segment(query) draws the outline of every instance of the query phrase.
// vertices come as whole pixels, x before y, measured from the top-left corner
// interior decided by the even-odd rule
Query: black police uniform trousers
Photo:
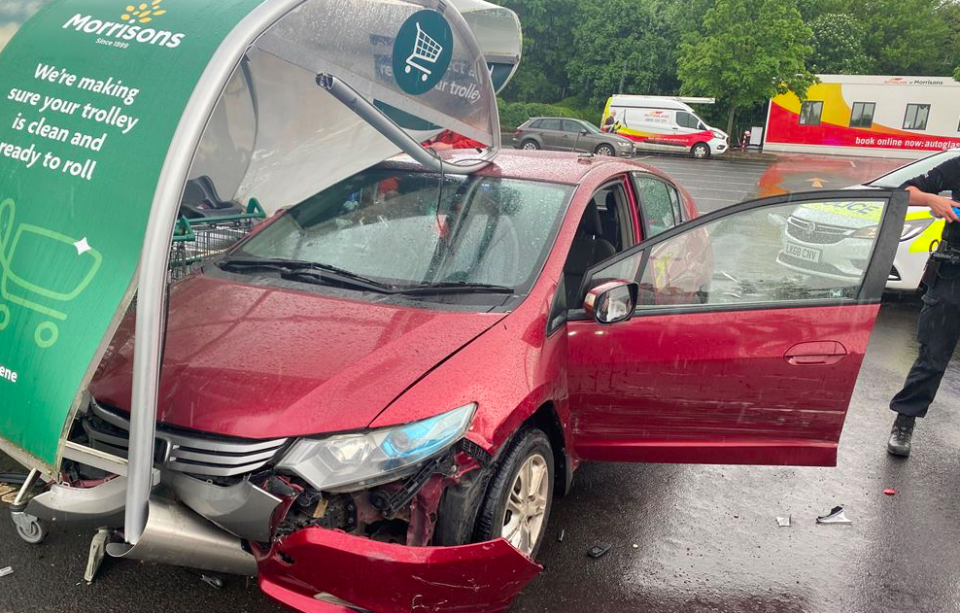
[[[960,266],[949,264],[940,264],[936,278],[923,296],[923,304],[918,324],[919,355],[909,373],[903,388],[891,401],[890,408],[899,414],[916,417],[924,417],[939,388],[943,376],[960,338]]]

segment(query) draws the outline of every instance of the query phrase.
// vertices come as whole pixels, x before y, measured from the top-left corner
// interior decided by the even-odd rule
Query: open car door
[[[849,191],[806,193],[742,203],[695,220],[646,241],[587,272],[582,292],[614,280],[639,283],[636,305],[629,319],[609,326],[587,317],[585,309],[568,314],[569,383],[577,453],[587,460],[835,466],[838,441],[901,232],[907,205],[906,192]],[[831,223],[798,223],[800,209],[813,209]]]

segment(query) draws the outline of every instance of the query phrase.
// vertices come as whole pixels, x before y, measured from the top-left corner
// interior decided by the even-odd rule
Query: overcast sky
[[[0,0],[0,49],[2,49],[25,20],[50,0]]]

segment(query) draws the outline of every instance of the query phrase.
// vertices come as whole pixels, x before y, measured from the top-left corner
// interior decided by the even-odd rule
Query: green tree
[[[955,3],[939,0],[863,0],[851,4],[851,11],[858,22],[862,24],[866,33],[864,44],[867,55],[873,59],[877,74],[932,76],[940,76],[951,73],[956,64],[957,49],[955,24],[950,23],[951,16],[955,15]]]
[[[797,7],[806,23],[810,23],[819,17],[826,14],[842,14],[847,13],[851,5],[851,0],[797,0]]]
[[[701,32],[687,35],[683,44],[678,67],[683,93],[693,95],[705,95],[717,97],[727,108],[727,131],[731,134],[738,109],[760,103],[778,94],[791,90],[803,97],[815,78],[806,68],[806,59],[813,51],[809,44],[813,33],[804,23],[795,0],[716,0],[715,6],[705,14]]]
[[[567,67],[571,83],[582,89],[582,97],[594,105],[601,104],[613,93],[660,93],[665,80],[675,88],[676,47],[679,34],[667,16],[667,10],[671,3],[660,0],[594,0],[581,3],[579,22],[573,32],[573,46],[576,50]]]
[[[851,15],[830,13],[817,17],[810,24],[813,35],[812,41],[813,53],[809,61],[809,69],[813,72],[821,74],[869,74],[871,70],[871,63],[864,50],[865,31]]]
[[[491,0],[496,4],[507,7],[516,12],[521,21],[524,37],[524,48],[522,62],[514,79],[504,92],[503,96],[507,101],[534,102],[556,101],[570,94],[566,66],[577,50],[570,44],[573,30],[577,22],[580,3],[576,0]]]

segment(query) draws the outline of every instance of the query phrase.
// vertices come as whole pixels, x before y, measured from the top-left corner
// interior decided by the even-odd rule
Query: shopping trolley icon
[[[8,303],[33,311],[49,319],[40,323],[34,331],[34,340],[40,348],[45,349],[53,346],[57,341],[59,330],[57,322],[67,321],[68,315],[59,309],[65,304],[75,300],[90,284],[98,272],[102,262],[102,254],[87,244],[85,239],[78,240],[50,230],[29,224],[22,224],[13,232],[16,205],[12,199],[0,201],[0,331],[5,330],[11,322],[11,311]],[[16,256],[18,248],[30,248],[31,260],[34,265],[41,262],[40,273],[49,276],[47,283],[35,283],[18,275]],[[37,245],[41,246],[42,258],[36,259]],[[33,282],[40,275],[33,272]],[[57,283],[66,286],[53,288]]]
[[[420,22],[416,23],[417,34],[413,53],[407,58],[406,62],[405,73],[410,74],[414,68],[420,71],[422,81],[426,82],[432,73],[431,69],[417,62],[422,61],[423,63],[436,64],[443,52],[443,46],[425,32],[421,27]]]

